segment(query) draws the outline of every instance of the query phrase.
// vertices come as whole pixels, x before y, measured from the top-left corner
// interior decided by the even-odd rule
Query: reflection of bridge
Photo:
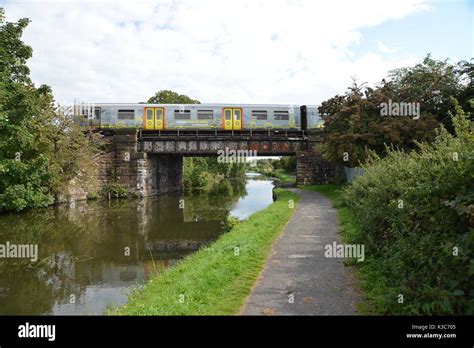
[[[322,139],[321,130],[285,132],[270,131],[256,132],[212,132],[204,133],[190,132],[170,133],[148,133],[127,129],[116,130],[113,142],[114,144],[111,164],[114,169],[109,171],[115,173],[117,181],[131,191],[143,196],[182,190],[183,156],[218,156],[218,150],[251,151],[256,151],[257,156],[295,155],[297,160],[297,184],[319,184],[332,182],[335,175],[334,167],[322,159],[319,149]]]

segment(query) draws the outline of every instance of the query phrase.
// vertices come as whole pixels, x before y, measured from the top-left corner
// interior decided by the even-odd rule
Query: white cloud
[[[23,39],[34,48],[34,56],[29,63],[34,81],[51,85],[58,101],[69,102],[74,99],[99,102],[134,102],[143,101],[160,89],[172,89],[205,102],[280,103],[316,104],[336,93],[342,93],[349,84],[351,76],[357,75],[361,81],[377,82],[392,68],[412,62],[419,57],[387,55],[389,48],[380,43],[373,51],[354,59],[353,47],[361,40],[361,29],[374,26],[389,20],[395,20],[426,9],[427,5],[421,0],[363,1],[263,0],[213,0],[177,1],[166,0],[162,1],[18,1],[5,4],[7,19],[11,21],[24,17],[32,19]]]
[[[384,43],[381,42],[378,42],[377,45],[378,50],[382,53],[388,54],[392,54],[393,53],[397,51],[395,50],[397,49],[386,46]]]

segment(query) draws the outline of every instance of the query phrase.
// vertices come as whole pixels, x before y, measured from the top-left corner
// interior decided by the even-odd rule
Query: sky
[[[0,6],[5,8],[7,22],[29,17],[31,21],[22,39],[33,48],[33,56],[28,63],[34,83],[51,85],[57,102],[70,105],[73,101],[104,103],[133,103],[147,100],[158,90],[169,89],[206,103],[247,103],[318,104],[336,94],[344,93],[354,77],[372,85],[381,81],[391,69],[414,65],[430,52],[435,59],[449,59],[453,62],[473,57],[474,1],[380,0],[326,0],[241,0],[77,1],[54,0],[46,1],[0,0]]]

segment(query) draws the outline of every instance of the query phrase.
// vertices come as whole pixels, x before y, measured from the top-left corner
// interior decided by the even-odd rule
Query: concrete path
[[[357,315],[355,306],[359,297],[354,288],[354,279],[350,268],[344,266],[343,259],[331,258],[326,258],[324,254],[326,244],[341,243],[338,233],[337,211],[333,208],[330,200],[316,192],[304,190],[294,189],[292,191],[300,195],[301,199],[292,219],[288,223],[279,239],[275,242],[272,252],[259,278],[242,311],[242,315]]]

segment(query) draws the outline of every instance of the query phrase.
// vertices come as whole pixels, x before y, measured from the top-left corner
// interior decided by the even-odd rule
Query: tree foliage
[[[428,55],[423,62],[412,67],[393,70],[390,74],[388,79],[383,81],[374,88],[357,84],[355,80],[345,95],[338,95],[323,102],[318,110],[325,119],[323,151],[326,158],[332,161],[353,167],[366,160],[368,155],[367,150],[371,150],[382,156],[386,154],[386,145],[407,150],[416,149],[416,143],[421,141],[432,142],[435,138],[437,129],[441,124],[452,133],[453,127],[451,120],[447,115],[455,111],[449,101],[450,96],[460,97],[461,105],[467,105],[469,97],[473,95],[472,84],[472,64],[465,62],[461,62],[456,65],[450,64],[446,61],[435,61]],[[408,116],[381,116],[381,104],[390,102],[419,103],[420,107],[420,113],[419,118]],[[471,80],[467,82],[470,74]]]
[[[29,76],[30,72],[26,62],[32,55],[32,49],[21,41],[22,33],[29,23],[29,19],[20,19],[15,23],[5,22],[3,9],[0,9],[0,36],[0,211],[9,210],[18,210],[45,206],[54,202],[54,195],[65,186],[70,179],[76,175],[86,162],[91,160],[94,147],[70,119],[56,110],[51,89],[47,85],[35,86]]]
[[[447,59],[443,61],[431,59],[431,55],[428,54],[421,63],[417,64],[413,67],[395,69],[389,73],[390,84],[394,92],[394,98],[407,101],[410,100],[419,102],[425,112],[434,115],[441,124],[452,133],[454,130],[451,117],[449,115],[455,111],[450,100],[451,97],[458,97],[467,87],[462,83],[466,76],[464,62],[460,62],[456,64],[450,64]]]
[[[371,277],[370,273],[363,275],[377,280],[383,289],[367,289],[378,313],[403,314],[474,314],[472,254],[474,237],[474,153],[473,126],[456,101],[452,103],[457,115],[453,118],[454,136],[442,127],[440,133],[432,143],[418,143],[418,150],[409,152],[387,148],[387,155],[383,158],[372,152],[368,163],[363,166],[365,174],[359,177],[344,190],[343,203],[353,211],[360,229],[350,242],[365,245],[367,262],[375,271]],[[399,294],[403,294],[405,301],[402,306],[397,300]]]
[[[200,102],[189,97],[170,90],[161,90],[156,92],[154,96],[150,97],[147,102],[151,104],[200,104]]]
[[[183,179],[185,192],[191,193],[196,192],[209,191],[224,178],[241,178],[245,176],[245,171],[246,167],[245,163],[220,163],[217,157],[185,157],[184,164],[184,172]]]

